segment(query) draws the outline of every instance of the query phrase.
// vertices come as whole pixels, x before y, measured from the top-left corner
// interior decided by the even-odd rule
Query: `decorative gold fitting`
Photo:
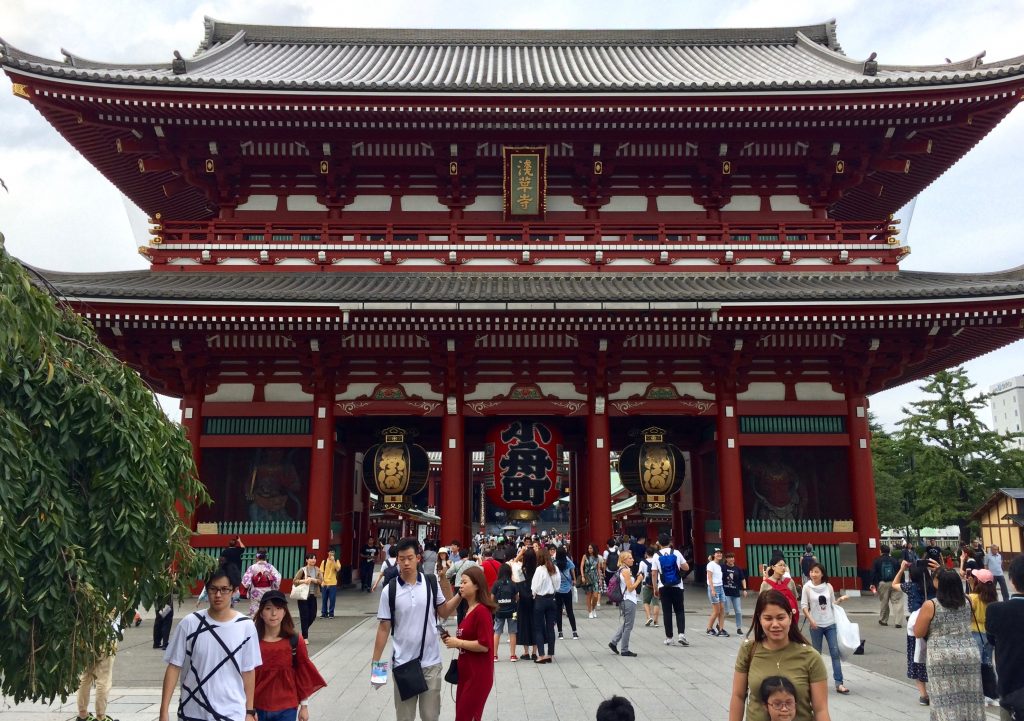
[[[722,175],[730,175],[732,170],[731,161],[725,159],[722,163]]]
[[[211,158],[205,159],[205,173],[215,173],[215,161]]]
[[[449,176],[457,176],[459,173],[459,167],[458,162],[453,160],[449,162]]]
[[[18,83],[12,83],[12,91],[15,96],[21,97],[26,99],[30,99],[31,97],[28,86],[26,84]]]
[[[325,175],[329,174],[330,168],[329,161],[325,160],[321,160],[319,163],[319,172],[321,175]]]
[[[844,174],[845,170],[845,160],[837,160],[835,164],[835,174]]]
[[[603,172],[603,162],[599,160],[595,160],[593,164],[593,175],[601,175]]]

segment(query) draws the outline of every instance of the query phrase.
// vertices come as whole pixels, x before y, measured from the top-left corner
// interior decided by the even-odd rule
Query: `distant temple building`
[[[869,441],[867,396],[969,360],[1024,337],[1024,273],[948,274],[899,271],[906,252],[891,217],[989,133],[1023,98],[1022,61],[899,66],[844,56],[832,23],[804,27],[703,30],[396,30],[239,25],[209,20],[196,55],[126,66],[66,56],[52,61],[0,44],[0,61],[18,94],[153,220],[145,272],[45,273],[114,351],[161,393],[179,397],[196,464],[215,503],[197,511],[195,546],[216,549],[238,530],[290,557],[333,544],[352,565],[355,544],[382,523],[405,533],[424,523],[445,542],[474,533],[481,511],[498,522],[524,522],[545,508],[563,509],[575,545],[602,544],[613,532],[612,463],[623,483],[614,516],[636,532],[670,531],[700,558],[711,544],[734,550],[752,568],[778,547],[789,553],[811,541],[834,576],[854,576],[870,567],[879,539]]]

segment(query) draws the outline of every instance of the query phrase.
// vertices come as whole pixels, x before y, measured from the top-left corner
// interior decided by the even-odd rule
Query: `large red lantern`
[[[421,446],[405,443],[406,432],[402,428],[390,427],[381,432],[384,441],[373,446],[365,452],[363,462],[363,481],[368,490],[377,495],[376,509],[381,510],[404,510],[410,507],[413,496],[422,491],[426,484],[429,467],[428,455]]]
[[[525,420],[511,420],[491,428],[486,437],[484,469],[488,501],[496,506],[511,511],[510,516],[518,520],[532,520],[544,509],[553,504],[560,496],[559,480],[562,454],[562,438],[558,429],[541,422]]]
[[[619,475],[623,486],[637,496],[640,510],[646,514],[670,511],[670,498],[683,486],[686,470],[686,458],[676,446],[665,442],[666,431],[657,427],[649,427],[642,432],[643,443],[635,443],[623,449],[619,458]]]

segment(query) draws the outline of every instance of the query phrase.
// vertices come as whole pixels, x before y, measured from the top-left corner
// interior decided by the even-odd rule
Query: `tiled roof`
[[[749,90],[856,89],[973,82],[1024,74],[1024,57],[983,65],[978,55],[963,62],[932,66],[877,65],[872,75],[865,72],[866,61],[845,57],[835,37],[835,22],[803,27],[699,30],[427,30],[290,27],[221,23],[207,18],[205,39],[194,57],[173,62],[128,65],[94,62],[66,52],[64,62],[44,59],[20,51],[0,41],[0,63],[14,69],[74,80],[129,85],[368,92],[692,92]]]
[[[758,303],[933,300],[1024,296],[1024,266],[1006,272],[982,274],[933,273],[908,271],[884,272],[786,273],[782,272],[708,273],[581,273],[566,275],[538,273],[294,272],[194,272],[140,271],[92,273],[37,272],[68,299],[123,301],[146,300],[221,302],[231,304],[282,302],[324,304],[402,303],[425,308],[442,304],[605,304],[610,310],[623,303],[634,307],[646,304],[754,302]]]

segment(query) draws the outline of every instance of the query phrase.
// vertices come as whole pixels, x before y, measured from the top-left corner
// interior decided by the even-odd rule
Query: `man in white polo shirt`
[[[403,701],[396,684],[394,696],[397,721],[414,721],[418,702],[420,719],[424,721],[437,721],[440,714],[440,696],[442,672],[438,618],[448,618],[455,610],[462,598],[457,592],[453,594],[449,584],[443,583],[439,589],[437,577],[420,573],[417,568],[421,554],[418,541],[414,538],[403,538],[397,544],[397,561],[400,574],[398,578],[385,585],[381,595],[378,612],[379,623],[373,653],[371,666],[378,664],[393,630],[392,668],[419,657],[427,687],[426,691]]]

